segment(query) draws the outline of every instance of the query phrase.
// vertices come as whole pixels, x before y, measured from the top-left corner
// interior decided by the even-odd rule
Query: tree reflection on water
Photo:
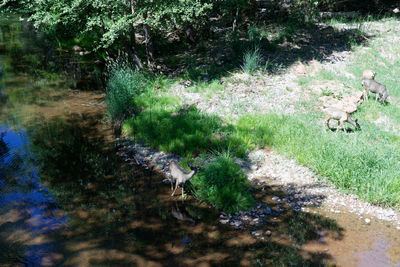
[[[23,263],[36,266],[45,265],[48,260],[50,255],[55,251],[56,244],[51,238],[51,234],[55,231],[61,229],[67,220],[67,217],[60,212],[56,202],[46,188],[41,185],[37,170],[32,163],[33,158],[29,148],[29,143],[25,132],[2,128],[0,128],[0,239],[0,264],[4,264]]]

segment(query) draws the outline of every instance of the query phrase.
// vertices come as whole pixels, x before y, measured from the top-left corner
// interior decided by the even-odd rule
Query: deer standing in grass
[[[358,120],[355,120],[347,113],[346,112],[334,107],[324,107],[324,111],[326,114],[326,124],[329,129],[331,129],[329,125],[329,121],[332,119],[337,120],[341,128],[346,132],[347,132],[345,127],[343,122],[347,122],[351,124],[356,128],[360,128],[360,126],[357,121]]]
[[[368,100],[368,93],[371,92],[376,94],[376,100],[374,101],[377,101],[379,96],[379,98],[381,103],[385,103],[386,99],[387,99],[388,95],[387,89],[385,85],[379,83],[372,79],[365,79],[365,77],[362,81],[362,85],[365,87],[364,98],[366,100]]]
[[[180,167],[178,163],[174,160],[171,160],[169,165],[171,176],[171,191],[173,187],[173,179],[175,179],[176,184],[172,194],[170,195],[173,196],[179,184],[183,184],[181,187],[182,189],[182,198],[183,200],[184,191],[184,183],[190,179],[192,178],[195,173],[195,169],[189,172],[187,172]]]

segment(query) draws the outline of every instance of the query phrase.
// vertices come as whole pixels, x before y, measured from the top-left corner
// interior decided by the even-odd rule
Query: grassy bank
[[[324,66],[318,72],[303,76],[298,81],[308,98],[303,99],[297,104],[298,112],[293,115],[265,114],[247,114],[236,120],[227,120],[215,115],[205,113],[193,106],[182,105],[180,98],[172,93],[169,89],[176,87],[180,79],[145,77],[145,86],[138,87],[127,103],[135,110],[135,114],[125,121],[121,132],[160,150],[177,154],[183,157],[182,165],[195,161],[205,163],[205,171],[197,175],[193,180],[194,193],[200,199],[207,201],[228,212],[233,212],[251,207],[252,201],[247,185],[242,178],[244,174],[235,168],[234,158],[246,159],[247,152],[257,147],[271,147],[315,171],[321,177],[327,179],[344,191],[354,193],[366,201],[387,206],[398,207],[400,202],[400,148],[398,130],[400,126],[399,98],[400,94],[396,78],[400,73],[400,66],[396,63],[399,58],[398,37],[389,33],[386,28],[398,30],[398,23],[390,18],[379,21],[356,22],[357,31],[369,41],[365,43],[351,43],[352,55],[344,65]],[[344,132],[327,130],[323,122],[323,114],[318,109],[320,96],[310,89],[315,82],[332,82],[358,90],[362,90],[360,79],[363,69],[372,69],[378,73],[376,80],[387,85],[389,92],[389,104],[384,105],[371,100],[361,105],[353,116],[359,120],[361,131]],[[214,94],[224,92],[226,85],[211,80],[194,82],[187,90],[199,93],[206,100]],[[262,79],[264,74],[251,67],[249,71],[243,65],[237,68],[236,72],[256,73]],[[333,27],[342,27],[344,22],[330,21]],[[250,80],[240,86],[253,87]],[[132,73],[133,80],[140,77]],[[243,64],[250,61],[244,57]],[[230,81],[229,73],[224,79]],[[227,196],[232,196],[230,200],[223,199]],[[353,27],[351,22],[345,27]],[[113,86],[110,79],[109,88]]]
[[[317,113],[293,117],[273,115],[245,116],[238,123],[238,134],[241,138],[250,140],[251,144],[260,146],[267,145],[273,147],[278,151],[296,159],[300,163],[310,168],[321,176],[327,178],[337,186],[349,192],[355,193],[363,199],[373,203],[384,204],[390,206],[397,206],[400,201],[400,172],[399,167],[400,153],[399,136],[383,131],[371,124],[364,123],[361,131],[357,131],[347,134],[343,132],[334,133],[324,128],[320,120],[321,114]]]

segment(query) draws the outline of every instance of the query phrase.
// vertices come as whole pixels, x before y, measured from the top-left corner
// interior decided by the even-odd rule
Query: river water
[[[267,202],[273,212],[261,225],[254,224],[241,229],[219,223],[219,213],[204,203],[199,203],[191,197],[184,201],[170,197],[170,187],[162,182],[164,177],[122,159],[105,116],[104,94],[102,90],[101,69],[90,56],[81,56],[59,47],[42,33],[35,31],[29,23],[14,16],[0,18],[0,63],[2,75],[0,79],[0,266],[185,266],[189,265],[212,266],[316,266],[337,264],[341,266],[400,266],[400,233],[391,224],[374,221],[367,225],[356,216],[348,213],[334,214],[320,210],[316,213],[294,212],[273,201],[270,196],[277,195],[284,199],[285,193],[273,186],[255,186],[254,193],[259,201]]]

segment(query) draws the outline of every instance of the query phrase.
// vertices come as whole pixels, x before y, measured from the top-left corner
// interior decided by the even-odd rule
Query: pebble
[[[225,224],[229,222],[229,220],[225,219],[218,221],[223,224]]]
[[[240,221],[233,221],[235,222],[231,222],[230,224],[237,227],[241,225],[243,223]]]
[[[251,234],[255,236],[260,236],[260,233],[256,231],[251,232]]]
[[[266,207],[264,210],[264,214],[269,215],[273,212],[272,211],[269,207]]]
[[[370,224],[371,220],[369,218],[365,218],[365,222],[366,224]]]
[[[271,236],[272,232],[270,230],[266,230],[268,231],[265,231],[265,233],[267,236]]]

